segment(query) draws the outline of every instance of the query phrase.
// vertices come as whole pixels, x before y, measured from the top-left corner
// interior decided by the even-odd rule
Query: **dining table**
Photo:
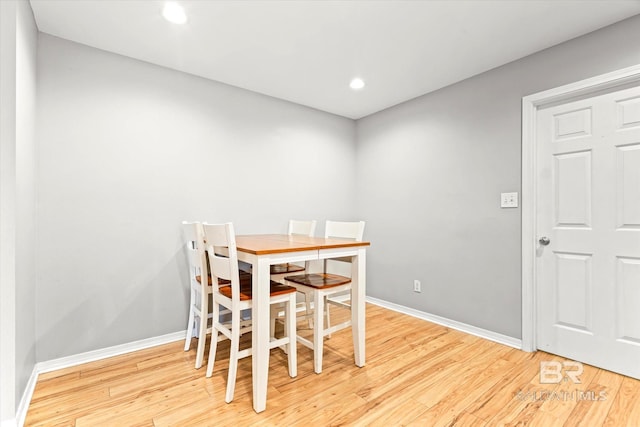
[[[251,265],[253,278],[252,283],[252,385],[253,409],[259,413],[266,409],[269,362],[270,322],[270,265],[275,264],[301,262],[334,258],[351,257],[351,317],[355,364],[360,367],[365,366],[365,312],[366,268],[366,248],[371,244],[368,242],[337,238],[315,237],[281,234],[236,235],[236,245],[239,260]]]

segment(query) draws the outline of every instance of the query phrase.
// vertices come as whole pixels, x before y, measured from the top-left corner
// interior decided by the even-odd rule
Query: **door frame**
[[[522,225],[521,232],[522,260],[522,350],[532,352],[537,350],[536,333],[537,315],[536,306],[536,277],[537,261],[536,252],[538,233],[536,228],[537,220],[536,135],[537,113],[539,109],[549,104],[559,102],[640,81],[640,64],[523,97],[522,104],[522,173],[521,203]]]

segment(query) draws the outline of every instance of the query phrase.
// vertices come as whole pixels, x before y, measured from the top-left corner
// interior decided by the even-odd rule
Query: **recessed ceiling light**
[[[354,78],[350,83],[350,87],[355,90],[357,90],[362,89],[365,85],[365,83],[362,79],[358,78]]]
[[[187,17],[182,6],[175,2],[166,2],[162,12],[163,17],[168,21],[177,24],[183,24],[187,22]]]

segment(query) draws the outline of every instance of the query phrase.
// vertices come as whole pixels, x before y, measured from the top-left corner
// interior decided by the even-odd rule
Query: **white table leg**
[[[358,256],[354,257],[352,264],[352,285],[351,300],[352,330],[354,348],[355,364],[360,367],[365,366],[365,313],[366,279],[366,249],[358,249]]]
[[[270,292],[270,272],[269,261],[267,258],[257,257],[257,262],[253,264],[253,283],[252,320],[252,362],[253,396],[253,407],[256,412],[263,412],[266,408],[267,387],[268,381],[269,355],[269,342],[270,308],[269,304]]]

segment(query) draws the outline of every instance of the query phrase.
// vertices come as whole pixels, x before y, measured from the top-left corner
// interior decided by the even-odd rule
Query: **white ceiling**
[[[464,0],[450,1],[235,1],[189,0],[178,1],[186,8],[188,23],[181,26],[164,21],[160,13],[164,2],[156,0],[30,0],[40,31],[80,43],[186,72],[354,119],[362,117],[640,13],[640,0]],[[348,83],[355,75],[365,79],[366,87],[359,91],[350,90]]]

